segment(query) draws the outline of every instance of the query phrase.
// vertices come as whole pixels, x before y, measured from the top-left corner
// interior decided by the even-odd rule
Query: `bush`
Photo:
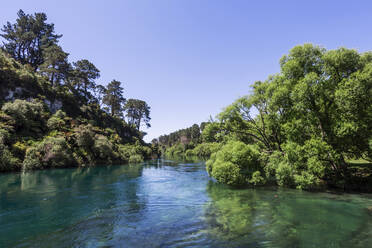
[[[247,145],[240,141],[230,141],[218,151],[212,154],[210,159],[206,163],[208,173],[218,181],[230,185],[258,184],[263,181],[263,176],[261,179],[261,172],[263,169],[260,163],[260,154],[256,146],[252,145]]]
[[[152,151],[150,147],[143,146],[138,143],[137,143],[133,145],[128,144],[124,145],[119,145],[118,147],[118,151],[119,155],[122,160],[127,162],[134,163],[143,162],[145,158],[147,158],[146,159],[150,157],[152,153]]]
[[[221,147],[221,144],[219,143],[212,142],[210,143],[206,143],[198,144],[193,150],[189,150],[186,152],[191,151],[190,154],[201,157],[210,157],[211,154],[218,151]]]
[[[176,157],[184,155],[185,149],[184,145],[183,145],[179,143],[177,144],[172,146],[166,149],[165,154],[168,157]]]
[[[294,187],[301,189],[314,189],[322,186],[323,181],[321,180],[327,175],[327,168],[329,168],[329,162],[328,162],[330,154],[334,154],[330,146],[320,139],[316,138],[305,141],[304,145],[292,142],[288,142],[283,145],[283,152],[275,152],[269,156],[265,167],[266,177],[272,181],[273,177],[277,184],[281,186]]]
[[[9,149],[6,143],[8,142],[10,137],[10,133],[4,129],[0,129],[0,172],[7,171],[18,170],[20,167],[20,161],[15,157],[13,155]]]
[[[185,155],[187,157],[189,157],[196,156],[194,152],[194,149],[188,149],[190,150],[186,150]]]
[[[15,158],[9,150],[5,145],[0,143],[0,172],[10,171],[19,170],[20,168],[20,163],[19,159]]]
[[[64,137],[47,137],[42,141],[26,150],[26,154],[23,163],[23,167],[25,170],[39,168],[58,167],[62,167],[71,166],[75,164],[72,154]]]
[[[223,140],[224,133],[221,130],[221,124],[216,122],[209,122],[204,128],[201,134],[202,140],[205,142],[219,142]]]
[[[26,151],[28,147],[26,143],[18,141],[19,142],[14,143],[12,146],[12,150],[13,154],[19,158],[23,159],[25,155]]]
[[[31,136],[40,135],[43,133],[45,124],[44,121],[48,117],[48,113],[44,107],[43,103],[39,101],[34,101],[30,102],[25,100],[20,100],[18,99],[13,102],[8,102],[3,105],[2,110],[4,112],[15,120],[16,128],[19,132],[24,132]]]
[[[66,130],[66,123],[64,119],[66,117],[66,113],[60,110],[58,110],[47,122],[47,126],[50,131],[54,130],[63,131],[65,128]]]
[[[6,112],[0,111],[0,130],[2,129],[6,131],[15,131],[16,123],[16,122],[13,117],[10,116],[5,113]]]
[[[10,138],[10,134],[7,130],[3,129],[0,128],[0,144],[6,144],[4,143],[8,142],[9,138]]]
[[[106,137],[102,135],[96,135],[95,138],[93,150],[94,150],[95,156],[97,158],[111,162],[116,159],[117,156],[116,155],[114,152],[112,143]]]
[[[127,162],[132,163],[140,163],[144,161],[144,159],[142,155],[138,154],[134,154],[129,157],[129,161]]]
[[[76,141],[79,147],[81,147],[87,150],[89,150],[94,146],[95,140],[95,132],[93,131],[93,127],[90,125],[80,125],[79,127],[74,130]]]

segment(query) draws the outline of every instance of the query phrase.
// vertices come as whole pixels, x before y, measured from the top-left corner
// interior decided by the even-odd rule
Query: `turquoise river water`
[[[168,160],[154,160],[141,165],[106,166],[76,169],[57,169],[22,173],[0,174],[0,247],[179,247],[350,247],[372,247],[372,195],[348,194],[313,193],[296,190],[275,188],[233,189],[214,182],[206,173],[204,163],[179,162]]]

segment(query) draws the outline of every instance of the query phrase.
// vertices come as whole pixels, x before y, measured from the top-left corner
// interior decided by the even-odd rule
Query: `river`
[[[362,247],[372,247],[372,195],[349,194],[313,193],[290,189],[273,188],[233,189],[217,183],[207,176],[203,162],[192,162],[164,160],[155,160],[139,165],[107,166],[73,169],[57,169],[19,173],[0,174],[0,247],[167,247]]]

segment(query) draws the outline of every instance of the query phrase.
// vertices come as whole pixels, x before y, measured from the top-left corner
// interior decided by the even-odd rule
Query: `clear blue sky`
[[[70,0],[57,1],[45,0],[10,0],[1,2],[0,23],[4,25],[7,20],[14,22],[17,10],[21,8],[27,13],[46,12],[50,22],[54,22],[57,33],[63,34],[61,45],[70,55],[70,61],[86,58],[94,63],[101,71],[101,77],[97,83],[106,84],[113,79],[123,81],[126,98],[137,98],[145,100],[152,108],[152,128],[143,131],[148,131],[147,140],[207,120],[210,115],[214,116],[224,107],[240,96],[246,95],[249,91],[249,85],[256,80],[265,80],[267,76],[279,72],[279,59],[295,45],[311,42],[332,49],[343,46],[363,51],[372,50],[372,1],[282,1],[214,0],[111,0],[88,1]]]

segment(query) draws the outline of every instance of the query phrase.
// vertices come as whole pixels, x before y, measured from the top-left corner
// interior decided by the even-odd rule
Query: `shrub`
[[[9,115],[2,111],[0,111],[0,129],[3,129],[7,131],[14,131],[16,126],[16,122],[13,117],[9,116]]]
[[[183,145],[179,143],[177,144],[172,146],[166,149],[165,154],[168,157],[173,157],[182,156],[184,154],[185,150],[185,149],[184,145]]]
[[[265,183],[265,178],[261,176],[261,172],[260,171],[257,171],[253,172],[251,179],[249,181],[250,184],[256,185],[260,185]]]
[[[15,158],[6,146],[0,142],[0,172],[9,171],[19,170],[20,168],[20,163],[19,159]]]
[[[304,142],[303,146],[294,142],[288,142],[283,145],[283,153],[278,151],[271,154],[268,159],[265,167],[266,177],[269,179],[275,178],[276,183],[281,186],[296,187],[302,189],[313,189],[322,186],[322,180],[326,175],[330,163],[328,162],[330,154],[334,156],[334,153],[330,147],[325,142],[318,138],[313,138]]]
[[[146,157],[146,159],[151,157],[152,153],[152,149],[150,147],[146,146],[141,146],[142,148],[142,154],[145,159]]]
[[[98,159],[105,160],[105,159],[110,162],[111,162],[116,159],[116,156],[114,152],[112,143],[106,137],[102,135],[96,135],[95,138],[93,149],[95,154],[95,158],[100,158]]]
[[[0,128],[0,144],[6,144],[4,143],[8,142],[9,138],[10,138],[10,134],[7,130],[3,129]]]
[[[40,135],[44,130],[45,125],[44,120],[47,119],[48,113],[45,108],[43,104],[39,101],[34,101],[30,102],[25,100],[20,100],[18,99],[13,102],[8,102],[3,105],[2,110],[4,112],[15,120],[16,128],[18,131],[25,132],[34,136],[35,134]]]
[[[74,130],[75,135],[78,146],[82,147],[87,150],[89,150],[94,146],[95,140],[95,132],[93,131],[93,127],[90,125],[80,125],[79,127]]]
[[[128,162],[131,155],[132,153],[133,155],[133,150],[131,149],[133,149],[131,145],[119,145],[118,148],[118,152],[121,159],[122,160]]]
[[[139,163],[144,161],[144,159],[142,155],[138,154],[134,154],[129,157],[129,161],[127,162],[132,163]]]
[[[51,116],[47,122],[47,126],[49,130],[56,130],[61,131],[65,129],[66,123],[64,119],[66,117],[66,113],[60,110],[58,110],[55,114]]]
[[[221,124],[216,122],[209,122],[204,128],[201,135],[203,141],[206,142],[217,142],[222,141],[224,135],[221,130]]]
[[[188,149],[190,150],[186,150],[185,155],[187,157],[189,157],[196,156],[194,152],[194,149]]]
[[[211,154],[218,151],[221,147],[221,144],[219,143],[212,142],[210,143],[205,143],[199,144],[193,149],[191,153],[196,156],[203,157],[210,157]]]
[[[208,173],[218,181],[230,185],[257,184],[263,182],[263,177],[261,180],[261,172],[263,169],[260,163],[260,154],[257,148],[253,145],[247,145],[240,141],[230,141],[225,145],[218,151],[212,154],[211,158],[207,162],[207,169]],[[255,173],[258,171],[259,173]]]
[[[151,155],[152,151],[150,147],[143,146],[138,143],[133,145],[128,144],[124,145],[119,145],[118,147],[118,151],[120,158],[124,161],[132,163],[143,162],[145,158],[149,158]]]
[[[14,143],[12,146],[12,152],[19,158],[23,159],[25,155],[27,148],[28,147],[26,143],[18,141],[19,142]]]
[[[73,165],[75,162],[66,141],[64,137],[47,137],[42,141],[35,145],[27,149],[26,152],[25,158],[23,162],[23,168],[27,170],[30,169],[40,168],[55,167],[64,167]]]

